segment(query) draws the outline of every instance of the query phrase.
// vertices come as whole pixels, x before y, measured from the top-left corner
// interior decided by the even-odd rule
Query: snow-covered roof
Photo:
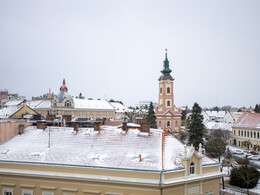
[[[74,105],[74,109],[91,109],[110,110],[115,110],[113,106],[106,100],[98,99],[83,99],[73,98]],[[28,100],[27,105],[34,109],[48,109],[52,108],[52,101],[50,100],[32,100],[34,101],[29,101]]]
[[[22,103],[24,100],[11,100],[7,102],[6,101],[5,106],[16,106]]]
[[[231,112],[231,114],[233,117],[234,118],[237,120],[243,113],[244,112]]]
[[[232,131],[232,128],[231,128],[233,124],[229,123],[224,123],[212,122],[208,122],[204,124],[206,128],[206,129],[213,130],[219,130]]]
[[[8,141],[0,145],[0,160],[29,162],[34,163],[47,163],[76,165],[95,166],[118,168],[124,168],[148,170],[167,170],[183,168],[181,162],[181,158],[184,152],[184,145],[172,136],[160,130],[156,130],[151,129],[150,133],[142,133],[137,129],[130,129],[126,132],[119,128],[108,126],[101,126],[102,131],[95,131],[91,128],[79,129],[78,133],[73,132],[73,128],[57,127],[51,127],[44,130],[33,127],[27,127],[22,135],[17,135]],[[216,163],[216,161],[204,156],[203,159],[203,165]],[[48,149],[49,131],[50,129],[50,147]]]
[[[48,100],[29,100],[31,101],[27,101],[26,104],[33,109],[36,108],[41,104],[46,101]]]
[[[226,112],[224,111],[206,111],[207,114],[211,117],[218,117],[223,118],[225,116]]]
[[[259,128],[260,130],[260,113],[252,113],[244,112],[239,118],[234,125],[234,127],[251,128]]]
[[[129,112],[129,109],[120,103],[116,102],[110,102],[110,103],[115,109],[117,114],[118,113],[122,113]]]
[[[100,99],[81,99],[73,98],[74,104],[74,108],[83,109],[100,109],[111,110],[115,110],[113,106],[106,100]]]
[[[8,118],[18,111],[20,109],[23,107],[23,104],[19,105],[13,106],[9,106],[5,108],[0,109],[0,118]]]

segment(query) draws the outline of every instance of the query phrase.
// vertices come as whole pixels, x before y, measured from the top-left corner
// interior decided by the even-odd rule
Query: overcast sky
[[[158,80],[165,56],[165,48],[168,48],[168,57],[174,78],[175,104],[179,107],[185,105],[192,106],[194,102],[198,102],[202,107],[208,107],[228,105],[237,106],[253,106],[260,101],[260,0],[192,0],[188,1],[160,0],[155,1],[149,0],[59,0],[0,0],[0,89],[7,89],[11,93],[18,93],[25,96],[29,99],[33,96],[41,95],[48,92],[49,88],[57,95],[65,77],[69,92],[73,96],[78,96],[80,92],[86,97],[114,99],[123,101],[127,106],[132,105],[139,101],[158,101]]]

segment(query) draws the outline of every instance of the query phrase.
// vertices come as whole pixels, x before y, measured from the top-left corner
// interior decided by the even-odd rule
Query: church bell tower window
[[[170,87],[167,88],[167,93],[170,94]]]

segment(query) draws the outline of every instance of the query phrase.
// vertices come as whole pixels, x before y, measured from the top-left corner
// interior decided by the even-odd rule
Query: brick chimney
[[[148,132],[149,134],[150,130],[150,124],[146,123],[142,123],[140,128],[141,132]]]
[[[107,119],[105,118],[103,118],[103,125],[106,125],[107,121]]]
[[[94,131],[99,131],[100,129],[100,122],[96,122],[95,120],[94,125]]]
[[[24,125],[23,124],[19,124],[19,134],[21,135],[24,131]]]
[[[123,122],[122,130],[123,129],[125,131],[129,130],[128,129],[127,124],[127,122]]]
[[[79,127],[78,123],[76,123],[78,122],[74,123],[74,131],[78,131]]]

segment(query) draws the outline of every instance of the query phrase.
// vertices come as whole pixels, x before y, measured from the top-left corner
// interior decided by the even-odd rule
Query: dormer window
[[[196,174],[195,173],[195,163],[193,162],[191,162],[190,167],[190,175]]]
[[[71,107],[71,102],[70,101],[66,101],[65,103],[65,107]]]

